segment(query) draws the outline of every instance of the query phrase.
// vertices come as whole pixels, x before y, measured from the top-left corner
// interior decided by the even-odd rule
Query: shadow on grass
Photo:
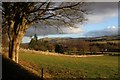
[[[11,60],[6,58],[3,56],[2,57],[2,80],[42,80],[40,77],[35,74],[32,73],[24,68],[20,65],[16,63]]]

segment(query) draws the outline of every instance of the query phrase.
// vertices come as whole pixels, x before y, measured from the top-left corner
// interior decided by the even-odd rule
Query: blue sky
[[[114,16],[116,17],[111,17],[106,19],[99,23],[91,24],[89,23],[85,25],[83,29],[87,32],[90,31],[97,30],[101,30],[107,28],[109,26],[116,26],[117,28],[118,24],[118,16]]]
[[[108,18],[99,23],[94,23],[96,24],[91,23],[85,24],[83,28],[83,32],[82,32],[75,34],[57,34],[51,35],[37,36],[40,38],[48,37],[52,38],[57,37],[71,37],[75,38],[80,37],[84,37],[84,34],[91,31],[101,30],[106,29],[109,27],[115,26],[117,29],[118,23],[118,17],[116,16],[114,17]],[[23,42],[25,43],[30,41],[30,38],[28,37],[24,37]]]
[[[78,29],[74,29],[70,31],[69,29],[62,29],[64,30],[62,31],[66,30],[65,31],[69,33],[67,34],[55,34],[51,35],[53,34],[50,35],[49,33],[46,35],[42,35],[37,37],[39,38],[50,37],[50,38],[59,37],[70,37],[74,38],[81,37],[91,36],[91,34],[93,35],[94,33],[94,36],[109,35],[108,33],[112,33],[111,34],[115,32],[117,32],[118,26],[118,5],[117,7],[116,2],[115,4],[113,3],[97,3],[91,6],[96,9],[93,10],[93,14],[88,15],[87,18],[88,16],[88,21],[82,25],[84,27],[81,27],[81,25],[76,25],[80,27]],[[22,41],[24,43],[28,42],[30,41],[30,37],[27,37],[25,36]],[[99,32],[100,34],[100,35],[96,33]],[[27,32],[30,33],[32,32]]]

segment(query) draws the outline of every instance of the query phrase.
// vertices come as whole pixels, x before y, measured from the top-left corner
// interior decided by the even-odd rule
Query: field
[[[92,43],[94,43],[105,44],[108,42],[113,43],[119,43],[120,41],[120,40],[112,40],[108,41],[96,41]]]
[[[43,73],[45,78],[118,78],[118,56],[101,56],[85,57],[75,57],[63,56],[47,55],[43,54],[30,51],[25,51],[21,50],[19,56],[19,63],[25,67],[29,68],[30,69],[38,75],[41,76],[41,70],[43,67]]]

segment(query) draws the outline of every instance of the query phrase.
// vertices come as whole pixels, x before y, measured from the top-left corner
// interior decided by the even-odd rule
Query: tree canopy
[[[18,2],[20,3],[16,2],[3,2],[2,4],[3,8],[2,13],[4,26],[5,24],[8,25],[13,19],[13,21],[19,21],[19,23],[20,24],[21,22],[22,24],[23,17],[26,21],[26,24],[33,24],[38,23],[42,25],[50,24],[53,25],[60,25],[58,26],[63,25],[72,26],[73,28],[73,23],[82,22],[86,20],[84,16],[84,14],[87,14],[87,11],[85,7],[86,7],[86,3],[82,2]],[[17,31],[17,26],[14,31],[15,31],[16,34]],[[18,23],[16,22],[15,26],[16,25],[18,24]]]
[[[9,39],[9,57],[14,60],[18,59],[18,55],[19,47],[20,43],[28,28],[37,24],[41,25],[41,26],[45,25],[50,26],[58,26],[55,28],[61,27],[59,26],[64,25],[64,27],[70,27],[68,26],[74,27],[74,23],[83,22],[86,20],[84,15],[87,14],[87,10],[86,7],[87,3],[81,2],[3,2],[2,5],[1,10],[2,8],[2,17],[3,21],[2,24],[2,28],[7,32]]]

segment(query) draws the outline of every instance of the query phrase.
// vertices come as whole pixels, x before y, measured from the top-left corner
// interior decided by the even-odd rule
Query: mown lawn
[[[20,61],[20,65],[21,64],[25,66],[29,66],[28,67],[33,69],[38,72],[39,75],[41,75],[41,68],[45,69],[44,70],[44,77],[53,78],[78,78],[82,77],[87,78],[116,78],[120,77],[118,75],[118,56],[102,56],[86,57],[81,57],[77,58],[75,57],[59,56],[49,55],[45,55],[38,53],[37,54],[35,53],[23,51],[20,51],[19,57]]]

